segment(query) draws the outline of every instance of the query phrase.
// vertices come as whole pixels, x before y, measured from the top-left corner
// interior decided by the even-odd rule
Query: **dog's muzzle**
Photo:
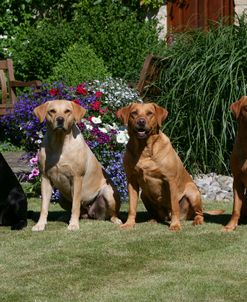
[[[64,121],[65,121],[63,117],[60,116],[56,118],[56,128],[59,129],[64,129]]]
[[[151,129],[148,128],[146,124],[146,120],[143,118],[141,118],[137,120],[135,129],[137,134],[137,137],[141,139],[147,138],[149,136]]]

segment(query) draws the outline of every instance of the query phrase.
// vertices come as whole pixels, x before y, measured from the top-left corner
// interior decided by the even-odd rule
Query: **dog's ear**
[[[127,126],[129,117],[131,105],[128,106],[124,107],[118,110],[116,114],[117,118],[121,120],[124,124],[125,126],[126,124]]]
[[[44,120],[47,112],[47,108],[50,102],[51,101],[48,101],[44,103],[45,104],[40,105],[35,108],[34,109],[34,113],[39,120],[41,124]]]
[[[85,114],[86,113],[86,109],[77,104],[73,102],[71,102],[73,106],[73,114],[77,123],[80,123],[81,121],[81,120]]]
[[[235,102],[230,105],[230,108],[235,118],[238,119],[238,118],[240,114],[241,108],[243,101],[247,99],[247,96],[243,96],[240,98],[241,99]]]
[[[168,114],[168,112],[165,108],[161,107],[154,103],[152,103],[155,108],[157,121],[160,128],[161,126],[163,121],[167,118]]]

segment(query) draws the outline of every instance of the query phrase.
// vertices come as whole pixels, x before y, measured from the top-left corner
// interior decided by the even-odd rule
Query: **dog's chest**
[[[139,180],[144,183],[153,182],[155,179],[158,180],[162,179],[162,175],[161,170],[158,164],[150,158],[149,158],[142,160],[138,161],[135,167],[135,171]]]
[[[54,161],[49,164],[50,165],[46,167],[46,172],[45,172],[47,176],[55,187],[59,188],[64,187],[62,188],[66,190],[70,188],[71,184],[75,171],[71,163],[64,159],[65,158],[61,155],[58,161]]]

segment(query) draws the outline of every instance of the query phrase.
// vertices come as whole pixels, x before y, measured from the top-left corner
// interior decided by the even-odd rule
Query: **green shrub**
[[[100,80],[104,79],[108,76],[110,76],[110,74],[105,67],[102,59],[98,58],[91,46],[81,42],[77,42],[68,49],[62,56],[53,69],[51,77],[49,77],[49,81],[55,81],[60,80],[64,81],[68,85],[75,86],[80,83],[85,81],[89,81],[97,79]]]
[[[68,47],[78,39],[76,34],[69,23],[60,22],[55,25],[52,24],[47,21],[38,22],[33,26],[28,27],[25,31],[22,31],[18,34],[16,39],[12,43],[12,55],[14,62],[16,78],[28,80],[36,78],[41,79],[45,79],[50,75],[52,68],[60,58],[64,51],[68,49]]]
[[[165,127],[166,132],[179,152],[190,172],[206,172],[229,173],[229,159],[235,135],[235,122],[232,117],[229,109],[229,105],[247,93],[247,30],[246,15],[239,20],[239,25],[225,26],[220,25],[216,28],[212,28],[208,33],[198,31],[177,36],[173,45],[167,48],[163,56],[168,58],[169,63],[161,73],[159,84],[163,94],[156,102],[168,108],[169,114]]]
[[[113,0],[95,1],[91,0],[84,3],[78,2],[73,5],[74,18],[70,21],[60,21],[59,19],[55,22],[55,18],[38,20],[31,26],[26,26],[20,27],[14,39],[8,39],[7,43],[8,53],[14,60],[16,75],[20,79],[27,80],[37,78],[43,80],[49,77],[53,68],[61,57],[64,52],[73,44],[81,39],[92,46],[97,56],[102,58],[109,72],[115,77],[121,77],[131,81],[136,81],[139,77],[140,71],[146,55],[151,52],[155,52],[164,44],[158,41],[158,35],[156,29],[156,23],[153,21],[146,21],[142,9],[137,10],[136,5],[126,4],[121,0]],[[6,43],[2,44],[5,48]]]
[[[78,30],[85,40],[92,45],[96,52],[104,61],[107,65],[108,69],[114,77],[120,77],[134,81],[138,79],[142,65],[147,54],[151,52],[156,52],[163,43],[158,41],[158,35],[156,29],[156,23],[153,21],[145,21],[145,18],[141,18],[136,12],[123,5],[121,0],[111,1],[113,0],[106,0],[94,5],[87,9],[78,11],[78,16],[75,18],[75,22],[79,28]]]

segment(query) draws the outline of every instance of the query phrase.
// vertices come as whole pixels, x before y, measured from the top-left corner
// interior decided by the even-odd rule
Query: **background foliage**
[[[11,5],[11,14],[3,13],[3,20],[0,24],[0,32],[8,38],[6,39],[0,39],[0,45],[4,50],[1,57],[13,57],[17,76],[21,79],[31,79],[36,78],[44,80],[49,77],[55,64],[68,49],[71,46],[80,39],[91,45],[97,55],[104,60],[106,66],[113,76],[122,77],[130,81],[134,81],[138,78],[143,61],[146,55],[160,47],[156,30],[156,25],[154,21],[145,19],[145,9],[140,9],[140,4],[135,1],[110,0],[98,1],[89,0],[87,1],[63,1],[59,4],[46,0],[42,5],[33,0],[26,1],[22,0],[23,9],[19,12],[13,9],[14,4],[16,4],[14,0],[5,1],[5,8]],[[8,22],[12,18],[17,22],[11,21],[9,26]],[[69,4],[71,4],[71,10],[69,10]]]
[[[82,82],[87,81],[91,81],[95,79],[102,80],[111,75],[106,68],[103,60],[97,56],[91,46],[83,41],[80,41],[71,46],[70,46],[68,50],[64,53],[60,59],[53,68],[51,77],[49,77],[48,81],[56,81],[61,80],[68,85],[76,86],[80,80]]]
[[[17,78],[24,79],[38,78],[48,82],[58,77],[66,61],[69,67],[65,67],[69,74],[71,69],[73,76],[73,85],[78,84],[82,81],[83,77],[82,71],[88,70],[89,59],[76,68],[82,70],[77,73],[70,63],[71,57],[75,56],[72,50],[81,43],[90,46],[91,51],[95,54],[95,61],[103,60],[104,68],[100,65],[98,75],[105,67],[113,77],[122,77],[135,84],[139,77],[140,71],[146,55],[152,53],[164,57],[166,62],[157,85],[161,92],[161,96],[151,96],[150,99],[169,109],[169,116],[164,126],[164,130],[170,138],[185,164],[191,173],[205,172],[229,173],[229,159],[235,135],[236,125],[229,110],[229,105],[246,93],[247,29],[246,14],[241,17],[238,23],[231,26],[219,26],[210,29],[208,33],[197,31],[190,33],[175,35],[175,43],[169,47],[158,40],[155,21],[144,18],[148,10],[147,4],[140,7],[140,2],[132,0],[78,1],[73,2],[64,0],[58,4],[51,0],[46,0],[41,4],[33,0],[21,0],[19,12],[14,9],[15,0],[3,0],[3,17],[0,23],[0,28],[5,36],[0,41],[0,47],[5,45],[3,55],[14,59],[14,64]],[[157,1],[144,1],[150,6]],[[9,19],[13,19],[7,27]],[[88,55],[84,54],[83,59]],[[10,6],[10,11],[6,10]]]
[[[162,71],[158,85],[162,92],[162,96],[157,99],[158,103],[168,108],[169,116],[164,128],[187,166],[191,172],[207,172],[214,171],[220,173],[229,173],[229,159],[235,135],[235,125],[229,109],[231,104],[247,93],[247,58],[246,54],[247,46],[247,30],[246,15],[239,20],[239,25],[225,26],[220,26],[211,29],[208,33],[198,31],[177,36],[174,45],[165,49],[163,56],[167,58],[167,65]]]
[[[52,69],[65,51],[77,40],[77,35],[69,23],[62,21],[56,24],[51,23],[47,20],[38,22],[22,31],[17,34],[15,39],[11,41],[11,46],[9,50],[11,50],[11,56],[14,61],[15,73],[17,79],[22,79],[26,80],[33,79],[44,79],[50,75]]]
[[[140,19],[137,13],[129,8],[122,5],[122,1],[113,1],[107,0],[98,5],[94,5],[88,10],[82,9],[75,18],[76,24],[79,24],[79,32],[84,34],[84,39],[93,45],[97,54],[104,60],[113,76],[123,77],[124,78],[135,81],[138,79],[143,62],[147,54],[151,52],[156,52],[164,43],[158,40],[158,36],[156,28],[156,24],[153,20],[145,21],[145,18]]]

